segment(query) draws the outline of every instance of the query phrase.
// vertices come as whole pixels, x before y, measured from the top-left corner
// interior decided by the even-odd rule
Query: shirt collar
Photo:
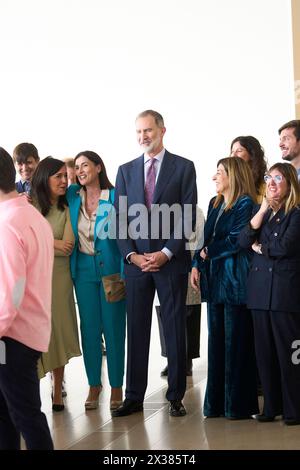
[[[163,148],[158,154],[153,157],[160,162],[161,164],[165,153],[165,149]],[[151,160],[151,158],[148,154],[144,154],[144,164],[145,164]]]
[[[103,189],[100,194],[99,201],[102,200],[108,201],[109,199],[109,189]],[[79,189],[79,194],[84,202],[85,202],[86,197],[86,193],[83,187],[81,187],[80,191]]]

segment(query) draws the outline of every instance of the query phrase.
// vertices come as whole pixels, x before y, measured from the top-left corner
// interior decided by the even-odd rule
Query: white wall
[[[198,173],[199,202],[205,211],[209,196],[215,192],[211,179],[217,159],[228,155],[231,139],[241,134],[253,134],[263,143],[270,163],[280,159],[277,130],[281,124],[294,117],[294,108],[290,0],[151,0],[0,0],[0,144],[11,153],[15,145],[23,141],[34,142],[43,158],[50,154],[56,157],[73,156],[81,150],[90,149],[100,153],[107,165],[110,178],[114,180],[118,165],[140,154],[135,139],[134,119],[137,113],[147,108],[157,109],[164,115],[167,129],[165,144],[169,150],[187,157],[195,162]]]

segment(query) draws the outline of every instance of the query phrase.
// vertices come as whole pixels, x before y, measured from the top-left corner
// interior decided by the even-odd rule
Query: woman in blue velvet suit
[[[75,247],[71,256],[71,272],[75,287],[79,311],[83,356],[90,389],[85,405],[86,410],[98,408],[99,394],[102,388],[101,381],[101,373],[102,355],[101,338],[103,332],[107,353],[108,377],[112,388],[110,405],[112,410],[116,408],[122,403],[122,389],[124,370],[125,344],[125,300],[109,303],[106,300],[102,282],[102,276],[121,272],[122,268],[121,256],[113,233],[114,229],[112,224],[113,216],[114,189],[108,179],[103,161],[97,154],[91,151],[85,151],[79,153],[75,158],[75,167],[76,177],[79,184],[70,186],[67,193],[72,226],[75,236]]]
[[[208,301],[208,373],[204,407],[204,416],[209,417],[225,416],[230,419],[240,419],[249,418],[258,411],[256,384],[256,370],[252,321],[250,312],[246,307],[246,284],[249,262],[249,252],[240,248],[238,241],[238,236],[241,230],[250,220],[256,195],[252,174],[248,164],[238,157],[230,157],[219,160],[217,167],[217,173],[213,178],[216,184],[217,197],[210,202],[207,219],[204,230],[204,247],[196,252],[192,264],[191,283],[193,288],[197,289],[200,275],[201,295],[203,301]]]
[[[239,238],[240,245],[244,248],[252,248],[254,254],[249,275],[248,283],[247,304],[252,311],[254,327],[256,356],[264,395],[264,406],[262,414],[255,417],[260,422],[274,421],[276,415],[283,415],[284,422],[289,425],[300,424],[300,375],[299,354],[300,320],[300,192],[296,169],[288,163],[278,163],[273,165],[265,176],[267,187],[266,195],[259,209],[246,227],[241,232]]]

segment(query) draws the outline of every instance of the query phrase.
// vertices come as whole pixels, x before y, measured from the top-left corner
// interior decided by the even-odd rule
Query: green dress
[[[52,326],[50,342],[48,352],[42,354],[38,364],[38,372],[40,378],[44,377],[46,373],[67,364],[72,357],[80,356],[81,354],[79,343],[77,322],[73,290],[73,285],[70,273],[70,258],[59,251],[55,250],[52,284]],[[66,207],[64,211],[60,211],[56,206],[52,206],[46,217],[52,228],[55,240],[74,240],[74,235],[71,227],[69,209]]]

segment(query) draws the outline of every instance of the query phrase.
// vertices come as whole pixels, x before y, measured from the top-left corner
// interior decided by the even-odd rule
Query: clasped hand
[[[131,254],[131,262],[138,266],[143,272],[158,272],[163,265],[168,261],[168,257],[165,253],[161,251],[156,251],[158,252],[140,254]]]
[[[72,252],[74,246],[74,242],[69,240],[55,240],[54,243],[54,248],[59,251],[61,251],[64,255],[69,256]]]

